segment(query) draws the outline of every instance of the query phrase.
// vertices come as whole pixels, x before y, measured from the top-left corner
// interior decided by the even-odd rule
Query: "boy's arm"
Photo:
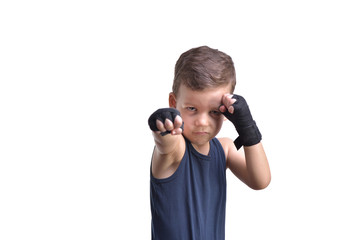
[[[222,100],[223,104],[220,108],[220,110],[234,125],[239,135],[233,144],[230,139],[222,139],[222,144],[224,148],[227,159],[227,165],[236,176],[250,187],[254,189],[263,189],[269,185],[271,178],[270,169],[261,141],[262,136],[255,122],[252,118],[248,105],[243,97],[236,95],[225,94]],[[244,146],[244,153],[237,150],[241,148],[241,146]]]
[[[171,176],[176,170],[180,162],[185,151],[185,141],[182,135],[182,130],[183,124],[182,119],[180,115],[177,110],[170,108],[165,109],[160,109],[155,112],[150,116],[149,121],[149,125],[153,133],[155,144],[156,145],[153,153],[152,162],[152,173],[154,177],[159,178],[165,178]]]
[[[237,150],[231,139],[225,138],[227,139],[221,139],[221,142],[224,147],[224,149],[227,159],[227,166],[234,174],[238,178],[251,188],[257,190],[266,188],[269,184],[271,179],[271,175],[269,166],[266,155],[261,142],[252,146],[244,147],[244,151]]]

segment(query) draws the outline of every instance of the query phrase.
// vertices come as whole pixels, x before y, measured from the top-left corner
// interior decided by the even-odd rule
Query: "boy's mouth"
[[[203,135],[207,135],[208,133],[209,132],[201,131],[197,131],[193,133],[196,135],[201,135],[199,136]]]

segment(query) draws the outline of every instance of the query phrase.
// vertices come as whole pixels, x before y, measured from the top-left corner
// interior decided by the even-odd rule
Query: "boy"
[[[204,46],[197,48],[191,49],[180,56],[175,67],[175,74],[172,91],[169,95],[169,108],[159,109],[150,116],[149,125],[154,137],[155,145],[151,163],[151,189],[152,239],[167,240],[185,240],[189,239],[200,240],[218,240],[225,239],[226,172],[227,167],[242,181],[252,189],[262,189],[267,187],[270,182],[270,171],[267,159],[261,143],[261,135],[252,116],[244,98],[240,96],[232,94],[236,83],[234,66],[231,57],[220,51]],[[220,130],[225,117],[233,123],[240,136],[234,142],[228,138],[214,138]],[[245,154],[238,151],[243,145]]]

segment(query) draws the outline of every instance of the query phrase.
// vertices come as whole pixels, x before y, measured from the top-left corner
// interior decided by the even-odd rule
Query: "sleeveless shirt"
[[[210,140],[210,150],[208,155],[204,155],[199,153],[185,137],[186,147],[185,153],[176,171],[170,177],[163,179],[156,179],[151,172],[150,191],[152,221],[151,225],[152,229],[152,240],[225,240],[225,218],[226,196],[226,165],[225,154],[221,144],[217,138]]]

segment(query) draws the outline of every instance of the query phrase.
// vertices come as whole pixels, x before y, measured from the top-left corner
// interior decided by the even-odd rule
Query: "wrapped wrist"
[[[237,139],[234,142],[235,145],[237,149],[240,149],[242,145],[243,146],[251,146],[257,144],[261,141],[262,137],[262,136],[254,120],[253,124],[247,127],[243,128],[237,128],[237,131],[239,135]]]
[[[255,122],[252,117],[250,110],[246,101],[243,97],[238,95],[234,94],[232,98],[237,100],[232,105],[235,111],[231,114],[228,110],[223,113],[225,117],[229,119],[234,125],[239,135],[239,136],[234,142],[238,150],[243,146],[251,146],[256,144],[260,142],[262,138],[261,134]]]

